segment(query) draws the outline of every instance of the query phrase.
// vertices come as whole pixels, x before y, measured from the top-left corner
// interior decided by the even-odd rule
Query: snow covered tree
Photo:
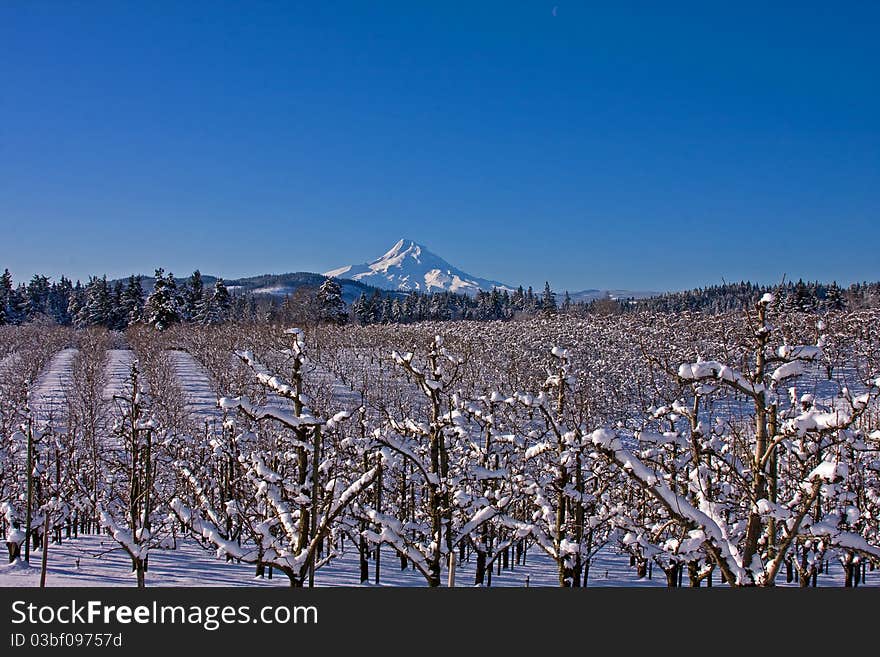
[[[111,292],[106,276],[101,278],[91,277],[85,289],[84,296],[84,303],[79,309],[74,320],[75,325],[79,328],[94,326],[110,327],[114,310]]]
[[[48,304],[49,304],[50,286],[48,278],[39,274],[35,274],[32,278],[27,287],[26,315],[29,320],[33,319],[39,316],[48,314],[49,309]]]
[[[409,559],[431,587],[440,586],[443,565],[453,551],[480,529],[483,524],[504,513],[513,498],[509,485],[502,480],[492,487],[493,495],[483,495],[467,490],[467,481],[472,475],[470,458],[478,454],[465,448],[481,437],[482,427],[473,421],[473,413],[463,413],[457,408],[460,402],[452,393],[463,360],[452,355],[444,348],[442,336],[436,335],[424,364],[416,365],[412,352],[391,354],[395,362],[417,386],[425,401],[424,416],[396,418],[389,413],[387,424],[373,433],[376,441],[399,455],[411,469],[410,481],[415,481],[423,492],[418,500],[412,499],[410,503],[420,511],[405,526],[401,519],[376,509],[370,510],[367,517],[378,526],[378,531],[366,530],[368,537],[373,543],[390,545],[402,558]],[[482,479],[493,479],[499,475],[486,474]]]
[[[541,301],[541,312],[546,315],[551,315],[557,313],[557,304],[555,294],[550,287],[549,282],[545,282],[545,286]]]
[[[200,306],[197,310],[197,321],[203,324],[213,325],[220,324],[228,320],[232,311],[232,300],[223,278],[218,278],[215,283],[213,291],[209,294],[204,295]]]
[[[203,301],[205,293],[201,272],[197,269],[192,274],[181,291],[180,297],[181,301],[180,305],[181,319],[185,321],[199,321],[198,311]]]
[[[0,325],[7,324],[12,324],[9,306],[13,290],[13,285],[12,276],[8,269],[5,269],[3,274],[0,277]]]
[[[165,439],[155,421],[144,406],[146,396],[142,388],[138,364],[135,360],[130,367],[127,393],[114,398],[119,407],[118,419],[114,431],[123,445],[122,459],[117,470],[108,477],[98,509],[100,524],[130,557],[139,588],[144,588],[150,547],[154,544],[154,523],[158,521],[155,482],[158,452],[157,448]]]
[[[357,323],[363,326],[370,322],[370,311],[369,302],[364,292],[362,292],[352,305],[352,314]]]
[[[433,320],[438,321],[443,321],[451,318],[451,313],[447,301],[447,299],[444,294],[435,292],[430,297],[429,317]]]
[[[519,476],[521,487],[531,502],[532,516],[515,524],[518,531],[532,537],[557,565],[559,585],[565,587],[587,586],[591,559],[612,537],[620,511],[609,498],[608,492],[616,483],[614,472],[595,459],[586,426],[589,420],[588,405],[577,387],[577,379],[572,370],[569,352],[561,347],[554,347],[551,352],[554,361],[540,394],[517,393],[505,401],[509,404],[518,404],[536,414],[521,432],[531,435],[530,445],[520,457],[525,466]]]
[[[126,326],[139,323],[143,320],[144,304],[144,294],[142,286],[142,276],[131,275],[128,279],[120,300],[120,312]]]
[[[342,295],[342,290],[338,283],[332,278],[327,278],[320,287],[317,293],[317,300],[319,307],[320,317],[320,321],[335,324],[341,324],[345,323],[347,317],[347,313]]]
[[[74,504],[73,530],[79,529],[84,532],[95,531],[99,525],[99,515],[98,510],[101,499],[102,486],[107,478],[106,466],[108,459],[106,423],[108,418],[109,404],[104,398],[104,392],[107,381],[106,358],[109,342],[107,331],[96,328],[77,332],[77,352],[73,360],[71,370],[71,385],[67,393],[67,430],[71,445],[71,466],[74,470],[78,489],[75,498],[69,501]]]
[[[846,303],[843,292],[835,281],[827,288],[824,301],[822,305],[827,310],[841,310],[845,308]]]
[[[27,319],[27,291],[25,285],[20,285],[14,289],[12,286],[12,280],[7,269],[4,274],[0,279],[0,289],[5,300],[5,304],[3,310],[3,319],[6,324],[17,325],[24,323]]]
[[[146,322],[158,330],[163,330],[180,321],[181,315],[176,282],[171,272],[166,277],[163,269],[159,268],[155,272],[155,278],[154,289],[147,299],[144,311]]]
[[[85,290],[80,281],[78,279],[69,296],[67,311],[68,316],[71,318],[71,323],[77,325],[79,314],[85,303]]]
[[[571,312],[572,308],[572,301],[569,294],[567,289],[564,294],[563,302],[561,306],[561,312],[566,313]]]
[[[73,286],[70,280],[63,276],[60,279],[57,283],[52,284],[49,294],[48,303],[48,311],[50,315],[59,325],[68,326],[72,323],[72,318],[68,310],[71,296],[73,292]]]

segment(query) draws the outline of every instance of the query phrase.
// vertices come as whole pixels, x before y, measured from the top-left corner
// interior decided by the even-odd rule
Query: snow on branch
[[[137,559],[143,559],[146,557],[148,550],[145,545],[136,542],[131,532],[119,526],[108,512],[102,509],[99,513],[100,525],[108,531],[115,541],[121,545],[132,558]]]
[[[862,553],[876,559],[880,559],[880,548],[869,544],[864,537],[856,533],[840,529],[836,524],[835,517],[811,524],[810,533],[814,536],[827,538],[830,544],[840,548],[847,549]]]
[[[685,363],[680,365],[678,371],[678,377],[687,381],[697,381],[716,380],[723,382],[748,395],[755,398],[765,392],[765,386],[761,384],[754,384],[741,373],[716,361],[698,361],[694,363]]]
[[[748,581],[746,570],[741,563],[737,547],[730,541],[719,523],[702,510],[696,508],[685,498],[676,493],[659,477],[624,447],[616,432],[608,429],[597,429],[590,436],[592,442],[602,453],[611,458],[639,485],[656,499],[676,519],[689,527],[698,527],[703,531],[711,552],[715,554],[720,568],[729,572],[739,584]]]
[[[170,507],[177,518],[195,533],[216,546],[218,558],[228,556],[247,562],[253,562],[257,556],[257,550],[246,550],[236,542],[228,540],[212,521],[204,519],[198,511],[190,508],[179,498],[173,498],[170,503]]]
[[[290,411],[281,408],[269,406],[265,407],[256,407],[243,397],[222,397],[219,401],[220,408],[227,410],[237,409],[255,421],[260,421],[268,419],[274,419],[293,429],[304,427],[312,427],[325,425],[325,421],[309,413],[298,415]]]

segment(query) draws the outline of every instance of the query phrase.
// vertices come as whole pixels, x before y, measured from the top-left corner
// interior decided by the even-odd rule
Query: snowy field
[[[30,397],[30,403],[37,423],[51,423],[57,427],[63,427],[66,418],[67,400],[67,392],[70,388],[72,364],[78,350],[72,348],[68,348],[60,351],[54,356],[33,387]]]
[[[151,550],[149,571],[146,578],[147,587],[288,586],[288,579],[276,571],[272,579],[254,577],[254,567],[215,559],[210,551],[203,549],[190,538],[178,542],[177,549]],[[132,586],[136,584],[127,555],[107,536],[86,536],[63,541],[61,546],[49,545],[47,586]],[[609,547],[598,553],[591,570],[589,585],[596,587],[665,587],[664,574],[658,569],[653,569],[652,578],[638,579],[626,556]],[[491,586],[512,587],[536,586],[557,587],[558,579],[554,563],[535,546],[527,552],[526,564],[493,571]],[[360,586],[357,550],[350,545],[350,550],[316,573],[316,586]],[[380,586],[417,587],[425,586],[424,579],[413,569],[400,570],[398,558],[386,547],[381,550]],[[39,580],[40,552],[33,553],[31,567],[22,563],[0,565],[0,587],[38,586]],[[456,563],[456,587],[464,587],[473,585],[474,562]],[[819,575],[818,585],[824,587],[842,586],[843,576],[839,565],[831,562],[828,574]],[[880,569],[868,572],[864,586],[880,587]],[[370,560],[370,586],[374,586],[375,562]],[[443,572],[443,587],[448,584],[448,571]],[[787,586],[782,574],[776,584]],[[714,584],[722,587],[716,572]]]

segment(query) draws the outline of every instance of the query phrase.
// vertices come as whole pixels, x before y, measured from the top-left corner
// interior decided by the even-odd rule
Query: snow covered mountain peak
[[[363,264],[342,266],[324,273],[325,276],[351,279],[384,289],[402,291],[437,292],[447,291],[459,293],[474,294],[481,290],[489,291],[493,288],[506,289],[512,291],[511,287],[496,281],[479,278],[466,273],[431,252],[421,244],[409,239],[400,239],[382,256],[374,260]]]
[[[369,263],[370,266],[382,271],[387,271],[388,268],[395,266],[402,266],[408,257],[413,259],[417,263],[421,263],[420,258],[423,248],[420,244],[408,239],[400,239],[397,243],[381,257]]]

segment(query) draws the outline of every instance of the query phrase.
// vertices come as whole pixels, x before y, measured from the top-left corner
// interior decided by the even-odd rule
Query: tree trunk
[[[701,585],[701,579],[699,575],[699,567],[697,561],[689,561],[687,565],[688,565],[688,569],[689,585],[692,588],[699,588]]]
[[[24,548],[25,546],[24,561],[29,563],[30,549],[29,543],[31,535],[33,496],[33,421],[29,416],[28,421],[27,444],[26,467],[27,486],[26,493],[26,522]]]
[[[477,547],[476,554],[475,579],[474,584],[481,587],[484,583],[486,569],[487,556],[484,549],[478,548]]]
[[[667,587],[672,588],[677,588],[679,583],[679,576],[680,564],[673,564],[668,567],[663,568],[666,578]]]
[[[14,542],[8,541],[7,546],[9,553],[9,563],[12,563],[20,557],[21,553],[21,545]]]
[[[46,583],[47,569],[48,541],[50,520],[50,515],[47,509],[45,515],[45,523],[43,536],[41,560],[40,588],[45,588]]]
[[[849,554],[843,562],[844,576],[844,588],[853,588],[855,585],[855,572],[858,566],[857,564],[853,563],[851,556]]]
[[[145,588],[145,571],[144,564],[142,559],[135,559],[135,567],[137,579],[137,588]]]
[[[362,585],[369,581],[369,564],[367,558],[368,545],[362,533],[360,534],[358,547],[360,568],[360,581]],[[364,531],[363,523],[361,523],[361,532]]]

